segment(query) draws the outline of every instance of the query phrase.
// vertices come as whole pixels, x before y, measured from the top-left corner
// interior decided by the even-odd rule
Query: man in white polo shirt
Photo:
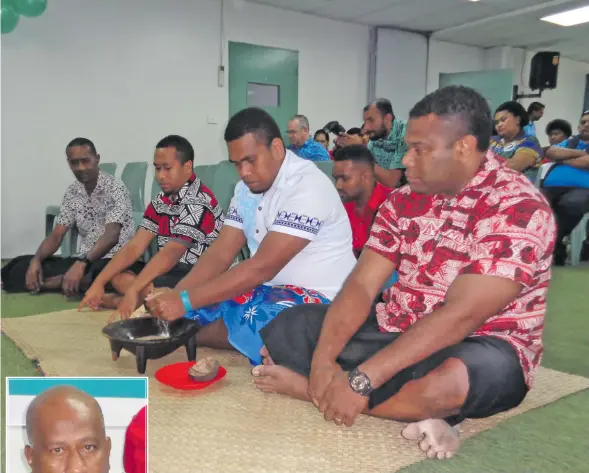
[[[242,179],[235,187],[235,193],[219,237],[201,257],[193,269],[177,286],[175,290],[149,298],[146,304],[152,314],[170,321],[183,317],[199,321],[202,327],[197,336],[197,344],[216,347],[227,347],[227,342],[255,363],[259,363],[262,342],[258,332],[284,308],[306,303],[325,303],[333,299],[356,263],[352,248],[352,232],[346,212],[335,188],[314,163],[302,159],[285,149],[279,127],[265,110],[249,108],[239,112],[230,119],[225,132],[230,161],[234,163]],[[230,269],[232,262],[246,242],[251,255],[249,259]]]

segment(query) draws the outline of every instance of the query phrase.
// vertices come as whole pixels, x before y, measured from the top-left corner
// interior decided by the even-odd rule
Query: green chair
[[[214,166],[215,170],[212,182],[210,188],[214,194],[224,211],[227,212],[232,198],[234,194],[236,184],[239,182],[240,178],[235,166],[229,161],[222,161]]]
[[[101,163],[100,162],[99,167],[102,171],[111,175],[114,176],[117,168],[117,163]]]
[[[145,189],[146,177],[148,166],[148,162],[132,162],[126,164],[121,175],[121,179],[129,191],[132,205],[133,212],[139,212],[143,213],[145,209],[145,198],[144,193]]]
[[[216,170],[216,165],[198,165],[194,167],[194,172],[197,178],[203,182],[206,187],[211,188]]]
[[[315,163],[320,170],[335,184],[335,180],[332,175],[333,163],[332,161],[318,161],[320,162],[315,162]]]
[[[586,237],[586,232],[589,220],[589,213],[587,213],[571,233],[570,238],[570,248],[571,264],[576,265],[580,264],[580,256],[582,248],[583,243]]]

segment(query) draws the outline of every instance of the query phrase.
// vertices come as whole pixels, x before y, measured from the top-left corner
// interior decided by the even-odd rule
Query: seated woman
[[[329,134],[325,131],[322,129],[315,131],[314,137],[314,141],[322,145],[325,149],[329,151]]]
[[[527,112],[522,105],[514,101],[508,101],[499,106],[495,112],[495,125],[497,134],[491,138],[490,150],[496,154],[508,160],[506,166],[512,169],[522,172],[534,183],[541,157],[542,150],[536,136],[527,136],[524,131],[524,127],[528,124],[529,120]]]

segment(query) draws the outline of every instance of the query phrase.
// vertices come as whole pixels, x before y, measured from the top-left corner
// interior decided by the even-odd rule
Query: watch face
[[[368,386],[369,382],[367,378],[363,375],[362,374],[358,374],[352,378],[350,382],[352,389],[357,392],[361,392],[365,390]]]

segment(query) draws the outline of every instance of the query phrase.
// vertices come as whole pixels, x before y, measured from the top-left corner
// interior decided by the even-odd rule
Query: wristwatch
[[[86,263],[87,265],[91,264],[91,261],[88,259],[87,254],[88,253],[81,253],[79,254],[74,256],[73,258],[78,261]]]
[[[355,368],[348,375],[348,382],[351,389],[355,392],[364,396],[368,396],[373,390],[370,381],[369,377],[364,373]]]

